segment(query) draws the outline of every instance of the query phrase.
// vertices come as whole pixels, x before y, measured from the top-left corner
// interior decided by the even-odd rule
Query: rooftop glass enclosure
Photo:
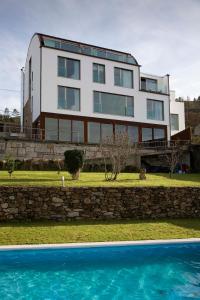
[[[163,76],[159,76],[148,74],[142,73],[140,74],[141,78],[141,90],[143,91],[159,93],[165,94],[169,94],[169,80],[168,75]]]
[[[132,55],[124,53],[116,52],[114,51],[101,48],[95,48],[97,47],[82,44],[68,41],[59,40],[43,37],[44,46],[50,47],[67,51],[76,53],[83,54],[100,58],[102,58],[110,60],[117,61],[134,65],[138,65],[137,61],[135,59]]]

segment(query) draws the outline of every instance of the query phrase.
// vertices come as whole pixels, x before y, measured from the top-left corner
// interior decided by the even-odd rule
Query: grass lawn
[[[61,186],[61,176],[65,175],[66,182],[66,186],[128,186],[126,187],[135,186],[195,186],[200,186],[200,174],[174,174],[172,179],[169,178],[169,174],[159,173],[151,174],[147,174],[147,180],[142,181],[138,179],[139,175],[136,173],[121,173],[117,181],[115,182],[109,182],[105,181],[104,177],[104,173],[81,173],[80,178],[78,181],[71,180],[71,176],[66,172],[62,172],[58,175],[56,171],[15,171],[12,176],[12,179],[9,178],[7,171],[0,171],[0,186],[5,185],[18,185],[41,186]]]
[[[133,220],[127,221],[107,221],[63,222],[59,223],[48,221],[50,222],[8,223],[1,223],[0,228],[0,245],[32,244],[49,243],[87,242],[106,241],[140,240],[186,238],[193,238],[197,237],[200,238],[200,219],[171,219],[173,220],[153,221],[137,221]]]

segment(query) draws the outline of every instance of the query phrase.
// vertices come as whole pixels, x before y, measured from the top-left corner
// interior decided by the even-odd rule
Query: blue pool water
[[[106,247],[63,249],[27,250],[0,251],[0,299],[31,300],[55,300],[59,299],[82,300],[86,299],[89,300],[121,300],[125,299],[144,300],[155,300],[200,299],[200,243],[186,243],[184,244],[150,245],[140,246],[118,246]]]

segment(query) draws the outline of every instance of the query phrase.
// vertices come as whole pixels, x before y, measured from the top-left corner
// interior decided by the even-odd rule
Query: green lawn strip
[[[112,182],[104,180],[104,173],[91,173],[81,172],[80,179],[76,181],[71,179],[70,175],[66,172],[62,172],[58,175],[56,171],[15,171],[10,180],[9,176],[7,171],[0,171],[0,186],[6,185],[13,186],[61,186],[61,177],[65,175],[65,183],[67,187],[78,186],[76,187],[87,186],[111,186],[116,187],[123,186],[127,187],[136,186],[167,186],[165,187],[174,186],[195,186],[200,187],[200,174],[174,174],[172,179],[169,178],[169,174],[160,173],[151,174],[147,174],[147,180],[140,181],[138,173],[121,173],[117,181]]]
[[[137,221],[133,220],[127,221],[93,221],[59,222],[61,223],[49,221],[48,222],[6,223],[0,223],[0,245],[15,245],[26,244],[59,243],[84,242],[111,241],[121,241],[125,240],[129,241],[136,240],[171,239],[178,238],[191,238],[200,237],[200,219],[170,219],[172,220],[152,221]]]

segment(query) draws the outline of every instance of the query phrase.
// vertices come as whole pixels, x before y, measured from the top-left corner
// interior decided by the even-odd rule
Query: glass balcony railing
[[[98,48],[77,43],[78,44],[75,43],[64,41],[55,40],[55,39],[44,38],[43,40],[45,46],[49,47],[63,50],[80,54],[84,54],[87,55],[106,59],[134,65],[137,65],[137,62],[133,56],[128,54],[115,52],[110,50]]]
[[[142,77],[141,78],[141,90],[144,91],[157,93],[168,94],[168,86],[167,82],[169,82],[165,80],[165,77],[162,78],[158,80],[157,79],[153,79]]]

